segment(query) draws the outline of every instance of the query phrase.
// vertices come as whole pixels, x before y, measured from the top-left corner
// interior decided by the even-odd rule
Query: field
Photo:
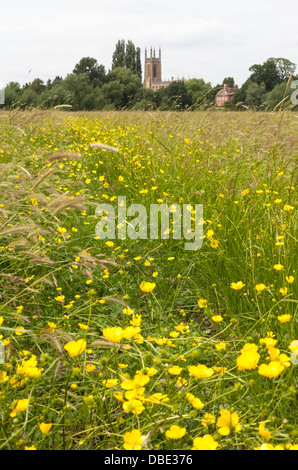
[[[298,117],[295,113],[139,112],[68,113],[61,111],[0,111],[0,219],[0,360],[0,449],[75,450],[192,450],[246,450],[269,449],[298,450],[297,412],[297,381],[298,347],[297,324],[297,193]],[[117,199],[124,196],[128,205],[141,204],[149,212],[152,204],[187,205],[193,224],[197,223],[195,204],[203,205],[203,245],[195,250],[184,249],[190,233],[174,239],[174,213],[167,233],[161,231],[156,239],[121,237],[101,239],[96,230],[97,224],[107,220],[95,210],[101,203],[115,206],[115,225],[118,229]],[[133,227],[133,217],[127,217],[127,227]]]

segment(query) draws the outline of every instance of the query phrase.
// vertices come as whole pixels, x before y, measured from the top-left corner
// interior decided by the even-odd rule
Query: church
[[[145,55],[144,76],[144,80],[143,84],[144,88],[148,88],[152,89],[156,91],[161,88],[164,88],[170,85],[171,82],[175,79],[172,77],[171,81],[162,81],[161,60],[161,48],[159,48],[159,54],[156,58],[155,48],[152,52],[152,46],[150,52],[150,58],[147,54],[147,47],[145,50]]]

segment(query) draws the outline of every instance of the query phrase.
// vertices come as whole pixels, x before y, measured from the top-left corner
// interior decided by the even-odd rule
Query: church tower
[[[159,47],[159,55],[160,56],[156,57],[155,48],[152,52],[152,46],[150,52],[150,57],[147,56],[147,49],[145,49],[145,57],[144,76],[144,80],[143,84],[144,88],[150,88],[157,89],[162,82],[161,63],[161,50]]]

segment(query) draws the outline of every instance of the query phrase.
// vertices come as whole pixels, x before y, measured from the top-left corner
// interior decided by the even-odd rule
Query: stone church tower
[[[150,52],[150,57],[147,56],[147,49],[145,49],[145,55],[144,76],[144,80],[143,84],[144,88],[150,88],[155,91],[161,88],[167,87],[171,82],[169,81],[162,81],[161,62],[161,48],[159,48],[159,55],[160,56],[156,57],[155,48],[152,53],[152,46]]]

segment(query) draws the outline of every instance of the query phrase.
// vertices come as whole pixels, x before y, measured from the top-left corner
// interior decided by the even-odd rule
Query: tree
[[[224,78],[224,79],[222,83],[222,86],[227,85],[227,87],[233,88],[235,85],[235,81],[233,77],[228,77]]]
[[[256,64],[250,67],[249,69],[252,73],[249,78],[253,82],[259,85],[262,83],[264,83],[267,92],[271,91],[278,82],[279,84],[280,80],[278,70],[275,62],[273,59],[269,59],[262,64]]]
[[[112,57],[112,70],[121,67],[125,67],[132,71],[135,74],[142,78],[141,53],[141,51],[139,47],[136,48],[134,44],[130,39],[126,45],[125,40],[119,40],[116,45],[115,50]]]
[[[39,79],[40,78],[36,78],[32,81],[31,85],[31,89],[38,94],[40,94],[46,89],[46,85],[44,84],[43,80]]]
[[[288,82],[287,80],[275,86],[274,88],[267,96],[268,107],[273,110],[273,109],[279,105],[282,109],[291,105],[291,101],[290,100],[292,92],[293,94],[293,90],[289,85],[288,87]]]
[[[85,73],[81,74],[76,74],[72,73],[67,76],[64,80],[63,84],[65,88],[71,95],[72,99],[70,103],[73,105],[74,109],[90,109],[90,107],[84,108],[84,101],[87,102],[86,97],[88,95],[92,95],[94,88],[90,83],[89,77]]]
[[[4,92],[5,90],[5,105],[6,107],[10,107],[18,103],[20,99],[21,91],[21,87],[19,83],[11,81],[6,86]]]
[[[107,80],[109,82],[102,86],[102,91],[103,95],[107,104],[115,109],[123,109],[128,107],[132,107],[135,101],[135,98],[142,85],[140,78],[127,68],[120,67],[112,70],[108,73]]]
[[[142,72],[141,55],[141,51],[140,47],[137,47],[136,50],[136,73],[142,80]]]
[[[202,79],[192,78],[194,79],[190,79],[185,82],[185,86],[191,101],[191,105],[195,107],[199,107],[203,104],[209,103],[209,95],[212,90],[211,82],[207,83]]]
[[[181,110],[188,108],[191,104],[191,99],[184,81],[182,80],[178,80],[170,83],[168,87],[157,90],[157,101],[162,109],[166,109]]]
[[[289,77],[295,73],[296,68],[296,64],[287,59],[281,58],[272,58],[268,60],[270,60],[274,61],[276,65],[278,72],[279,77],[281,82],[285,80],[289,79]]]
[[[115,50],[112,57],[112,70],[115,68],[121,67],[125,67],[125,40],[119,40],[116,45],[115,48]]]
[[[250,84],[252,83],[250,79],[249,79],[244,82],[242,86],[235,91],[232,101],[233,104],[236,105],[242,103],[240,104],[245,104],[246,100],[246,98],[247,90]]]
[[[253,82],[248,85],[248,86],[246,94],[246,101],[245,99],[246,104],[253,108],[254,109],[259,109],[262,105],[264,102],[266,98],[266,87],[264,83],[258,84]]]
[[[266,91],[269,92],[278,84],[289,78],[292,73],[293,75],[296,69],[296,65],[287,59],[281,58],[269,58],[262,64],[255,64],[248,69],[253,73],[249,77],[251,81],[261,85],[261,83],[265,83]]]
[[[73,73],[77,75],[86,74],[90,81],[93,86],[101,86],[106,80],[106,73],[104,65],[98,65],[97,60],[93,58],[87,57],[83,57],[80,61],[74,68]]]
[[[129,69],[135,74],[136,72],[136,51],[135,46],[131,40],[129,40],[126,45],[125,60],[125,67]]]

